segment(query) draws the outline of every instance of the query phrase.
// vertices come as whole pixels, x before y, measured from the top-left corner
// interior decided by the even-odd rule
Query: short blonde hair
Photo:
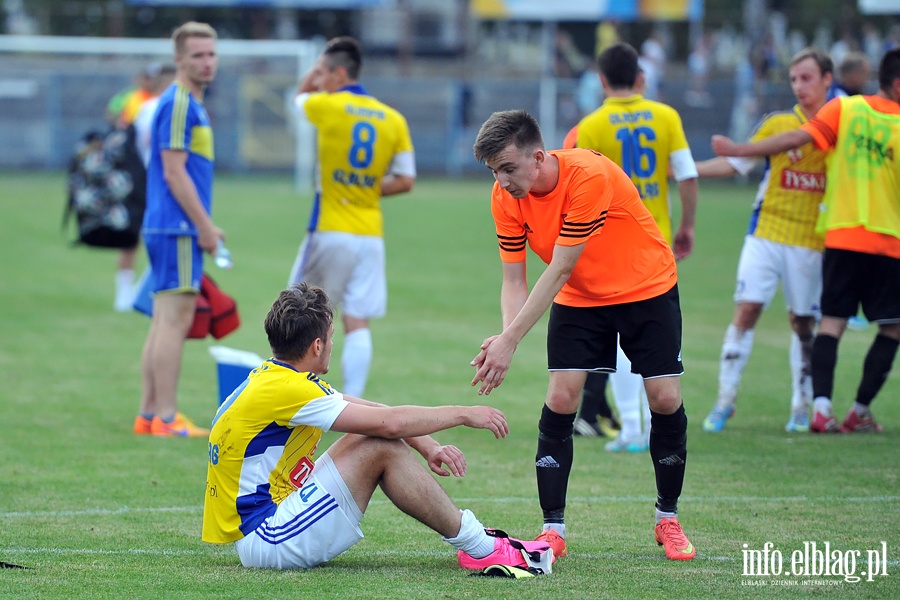
[[[205,38],[217,40],[217,31],[209,24],[193,21],[185,23],[173,31],[172,38],[174,43],[176,56],[184,53],[185,49],[185,40],[191,37]]]
[[[790,60],[789,68],[804,60],[811,58],[815,61],[820,70],[821,75],[829,74],[833,74],[834,70],[834,64],[829,54],[818,48],[812,46],[803,49],[796,53]]]

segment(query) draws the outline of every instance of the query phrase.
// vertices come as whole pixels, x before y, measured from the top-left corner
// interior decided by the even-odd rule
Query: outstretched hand
[[[491,390],[501,385],[510,366],[516,346],[507,344],[498,334],[485,339],[481,346],[481,352],[469,363],[476,368],[476,373],[471,383],[472,387],[482,382],[478,394],[489,394]]]
[[[716,155],[729,157],[730,156],[737,156],[736,151],[738,146],[736,143],[726,136],[716,134],[711,137],[711,146]]]
[[[480,429],[486,429],[492,432],[497,439],[504,438],[509,434],[509,427],[503,412],[493,407],[487,406],[473,406],[468,408],[464,425],[468,427]]]
[[[461,450],[452,445],[446,445],[442,446],[437,446],[429,455],[425,457],[429,467],[435,474],[445,477],[451,474],[457,477],[461,477],[465,475],[467,470],[467,466],[465,457]],[[445,463],[450,470],[442,468]]]

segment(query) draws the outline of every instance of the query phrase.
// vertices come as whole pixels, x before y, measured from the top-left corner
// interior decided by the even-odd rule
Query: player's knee
[[[555,413],[563,414],[576,413],[581,399],[582,387],[576,390],[562,389],[551,390],[548,394],[545,406],[550,408]]]
[[[403,440],[374,437],[358,434],[346,434],[335,444],[333,449],[329,449],[329,453],[334,454],[335,450],[343,454],[348,453],[358,457],[371,464],[381,463],[388,460],[393,460],[402,453],[408,453],[409,449]]]
[[[679,389],[670,389],[665,389],[657,390],[652,393],[648,389],[648,404],[652,412],[663,414],[672,414],[677,411],[682,404],[681,394]]]

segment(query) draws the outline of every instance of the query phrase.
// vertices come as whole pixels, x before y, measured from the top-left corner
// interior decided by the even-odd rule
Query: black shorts
[[[860,305],[866,318],[870,321],[887,323],[900,321],[900,259],[852,251],[826,248],[823,259],[823,289],[821,303],[823,316],[846,319],[856,315]]]
[[[572,370],[616,372],[617,336],[623,350],[632,364],[632,371],[646,378],[681,375],[683,371],[681,356],[682,322],[677,284],[666,293],[650,299],[636,302],[596,307],[572,307],[554,303],[551,308],[547,339],[548,370],[552,371]]]

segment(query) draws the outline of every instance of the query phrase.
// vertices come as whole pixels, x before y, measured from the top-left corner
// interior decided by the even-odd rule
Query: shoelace
[[[686,547],[689,543],[680,525],[677,521],[670,520],[666,520],[660,523],[663,534],[663,538],[672,539],[676,544],[680,548]]]

